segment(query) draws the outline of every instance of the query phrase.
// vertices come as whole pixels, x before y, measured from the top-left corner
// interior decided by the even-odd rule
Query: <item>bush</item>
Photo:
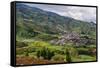
[[[66,48],[69,53],[70,53],[71,57],[74,57],[72,56],[77,57],[78,56],[78,52],[76,48],[71,46],[72,47],[67,47],[63,50],[65,50],[65,55],[66,53]]]
[[[20,48],[23,47],[28,46],[28,44],[24,42],[22,42],[16,41],[16,47]]]
[[[54,53],[60,54],[64,54],[64,50],[60,49],[56,49],[56,46],[54,51],[56,52]]]
[[[96,54],[96,48],[92,47],[88,48],[77,48],[79,54],[82,55],[86,55],[95,56]]]
[[[49,49],[50,48],[43,47],[42,49],[37,51],[37,57],[41,57],[41,55],[44,59],[48,59],[49,60],[54,56],[54,52]]]
[[[90,55],[92,53],[88,50],[90,49],[84,48],[77,48],[79,54],[86,55]]]
[[[76,48],[75,48],[72,47],[68,49],[68,50],[70,54],[72,58],[73,56],[76,57],[78,56],[78,52]]]
[[[17,55],[24,54],[24,52],[28,51],[27,50],[27,48],[16,48],[16,53]]]
[[[58,55],[60,54],[53,56],[52,59],[54,61],[64,61],[65,57],[62,55]]]
[[[29,53],[27,52],[25,52],[25,56],[29,56]]]
[[[33,46],[34,47],[30,46],[32,47],[27,47],[27,51],[30,53],[35,52],[37,48]]]

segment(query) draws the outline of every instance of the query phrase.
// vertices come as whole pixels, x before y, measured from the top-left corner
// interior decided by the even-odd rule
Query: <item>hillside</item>
[[[39,64],[43,64],[58,63],[62,63],[79,62],[92,61],[96,61],[96,24],[92,22],[88,22],[74,19],[74,18],[62,16],[58,14],[53,12],[45,11],[41,9],[35,7],[31,7],[22,3],[17,3],[16,6],[16,65],[22,65]]]
[[[17,15],[16,19],[17,17],[17,28],[18,26],[17,31],[17,35],[21,36],[25,36],[29,37],[34,35],[32,34],[39,33],[54,34],[63,34],[67,32],[73,32],[73,31],[78,33],[79,34],[90,35],[91,37],[95,37],[96,24],[92,22],[91,24],[91,22],[87,22],[79,20],[78,20],[68,17],[61,16],[55,13],[42,10],[42,9],[37,8],[28,6],[28,5],[21,4],[17,4],[16,6],[17,10],[16,15]],[[25,35],[26,34],[28,35]]]

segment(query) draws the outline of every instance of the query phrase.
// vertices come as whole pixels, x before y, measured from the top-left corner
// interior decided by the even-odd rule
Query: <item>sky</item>
[[[64,16],[71,17],[75,19],[89,22],[93,22],[96,23],[96,8],[94,7],[87,7],[73,6],[68,6],[58,5],[54,5],[40,4],[30,4],[26,3],[26,5],[30,5],[28,6],[39,8],[43,10],[53,12],[58,14],[62,16]]]

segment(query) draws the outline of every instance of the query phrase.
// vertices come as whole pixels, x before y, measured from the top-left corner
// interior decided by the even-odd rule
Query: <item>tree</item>
[[[67,48],[66,49],[65,53],[66,55],[66,61],[70,63],[72,60],[71,61],[71,56]]]

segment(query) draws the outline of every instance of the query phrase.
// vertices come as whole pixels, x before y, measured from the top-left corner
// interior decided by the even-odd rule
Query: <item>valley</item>
[[[96,23],[92,22],[83,21],[74,19],[74,18],[62,16],[58,14],[52,12],[46,11],[43,10],[35,7],[31,7],[27,5],[18,3],[17,5],[16,3],[16,65],[23,65],[40,64],[45,64],[60,63],[64,63],[79,62],[92,61],[96,61]]]

